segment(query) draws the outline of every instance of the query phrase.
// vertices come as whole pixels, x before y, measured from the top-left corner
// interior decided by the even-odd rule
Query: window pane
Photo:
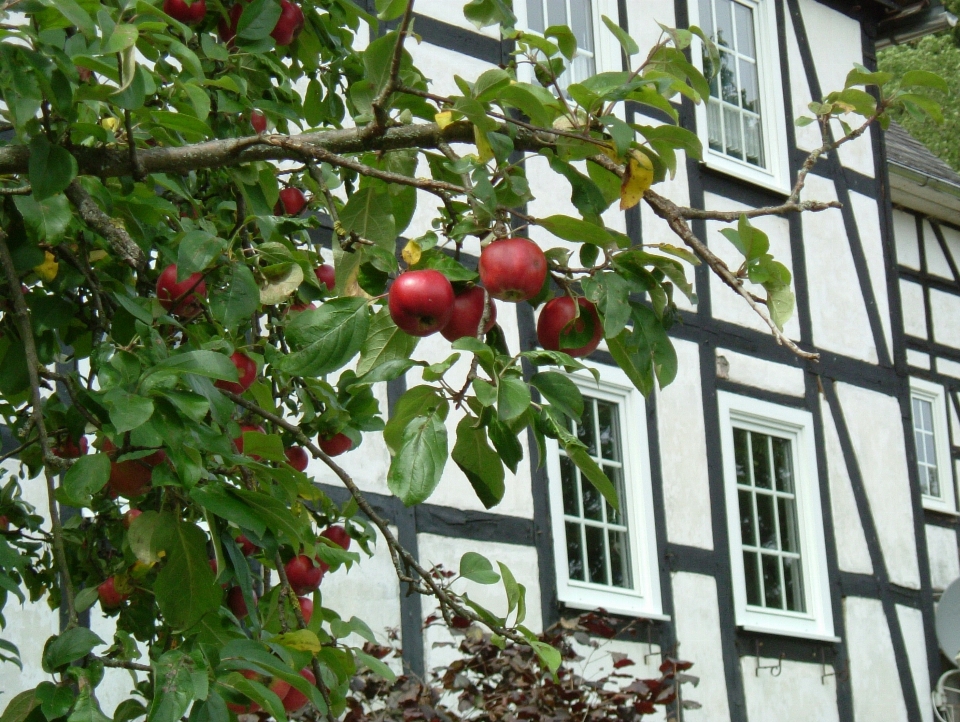
[[[733,29],[732,8],[733,2],[730,0],[716,0],[715,3],[717,30],[716,42],[720,45],[731,47],[733,46]]]
[[[764,592],[765,592],[764,606],[783,609],[782,598],[782,592],[780,576],[780,566],[779,557],[774,555],[761,555],[763,575]]]
[[[711,0],[700,0],[699,5],[699,27],[703,30],[707,37],[713,37],[714,33],[712,14],[712,5]]]
[[[709,146],[713,151],[723,152],[722,123],[722,116],[720,103],[712,101],[707,104],[708,120],[708,138]]]
[[[756,57],[754,38],[753,13],[751,9],[739,3],[734,3],[737,34],[737,51],[741,54],[752,58]]]
[[[761,123],[759,119],[749,116],[744,116],[745,150],[746,159],[749,163],[761,167],[765,166],[763,147]]]
[[[925,434],[925,454],[927,463],[931,466],[936,466],[936,454],[933,434]]]
[[[600,584],[609,585],[606,568],[605,535],[602,529],[590,526],[585,527],[587,550],[587,559],[590,582]]]
[[[937,497],[941,496],[938,474],[936,467],[927,467],[928,475],[928,481],[929,495]]]
[[[583,563],[583,545],[581,537],[581,527],[577,524],[569,522],[565,523],[566,535],[566,540],[568,571],[569,578],[581,581],[585,581]]]
[[[749,453],[748,438],[749,432],[743,429],[734,428],[733,432],[734,436],[734,448],[737,483],[744,485],[750,485],[749,470]]]
[[[560,460],[561,474],[561,484],[563,500],[564,513],[571,516],[580,516],[579,502],[577,484],[577,471],[573,462],[567,456],[561,456]]]
[[[622,473],[621,469],[616,467],[604,466],[603,470],[614,486],[622,510],[624,497]],[[607,503],[605,501],[606,519],[607,523],[619,525],[625,524],[622,520],[621,514]]]
[[[749,546],[756,546],[756,541],[752,493],[748,491],[741,490],[739,493],[739,504],[741,523],[741,528],[742,544]]]
[[[580,424],[577,429],[577,435],[580,441],[586,445],[591,456],[596,456],[597,450],[595,439],[594,410],[594,402],[590,399],[586,399],[584,411]]]
[[[724,118],[724,128],[726,148],[726,154],[734,158],[743,160],[741,131],[740,122],[740,115],[738,111],[724,108],[723,112]]]
[[[568,71],[561,76],[561,87],[566,88],[571,83],[577,83],[582,82],[596,74],[594,56],[582,53],[575,56]]]
[[[720,71],[719,78],[721,86],[723,100],[734,105],[738,105],[738,95],[739,95],[735,61],[733,55],[727,52],[721,52],[720,57]]]
[[[925,436],[924,432],[915,429],[915,442],[918,461],[921,465],[925,465],[927,461],[926,453]]]
[[[627,545],[627,538],[626,533],[609,531],[610,557],[613,587],[628,588],[632,586],[630,580],[629,568],[627,562],[628,558]]]
[[[748,604],[758,606],[762,605],[761,598],[761,593],[758,563],[758,554],[744,551],[743,555],[744,559],[745,579]]]
[[[763,434],[751,433],[751,440],[754,483],[757,487],[768,489],[772,488],[772,481],[770,477],[771,461],[770,457],[769,440],[771,438]]]
[[[795,559],[783,558],[784,583],[786,594],[786,608],[791,611],[800,612],[805,612],[805,607],[802,585],[802,576],[800,563],[800,559]]]
[[[592,53],[594,49],[593,36],[593,29],[591,5],[591,0],[570,0],[570,7],[571,13],[570,26],[576,38],[578,46],[581,50],[585,50]]]
[[[589,481],[581,478],[581,485],[583,504],[583,516],[585,518],[597,521],[602,521],[602,508],[604,502],[601,495]]]
[[[548,26],[559,25],[567,25],[566,0],[547,0],[547,22]]]
[[[759,91],[756,65],[747,61],[739,60],[740,74],[740,105],[745,109],[758,114],[760,113]]]
[[[542,33],[545,29],[543,7],[543,0],[527,0],[527,25],[529,29],[538,33]]]
[[[765,548],[770,549],[778,549],[776,531],[776,522],[774,516],[774,499],[771,495],[756,493],[756,499],[760,545]]]
[[[800,553],[799,540],[794,501],[792,499],[778,498],[778,507],[780,530],[781,550],[796,553]]]
[[[616,406],[609,403],[597,402],[600,436],[600,445],[602,458],[613,461],[620,461],[617,417]]]
[[[789,440],[774,437],[772,440],[774,469],[776,477],[776,487],[778,491],[792,493],[793,491],[793,477],[791,453],[791,445]]]

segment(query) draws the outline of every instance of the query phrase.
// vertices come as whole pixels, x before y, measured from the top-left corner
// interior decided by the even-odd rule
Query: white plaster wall
[[[937,357],[936,361],[937,367],[937,371],[942,374],[956,378],[960,378],[960,364],[951,360],[940,357]],[[952,403],[948,402],[947,405],[950,410],[951,417],[956,415],[953,409]],[[960,438],[957,433],[958,429],[954,425],[954,438]]]
[[[671,27],[676,27],[675,7],[672,0],[647,0],[645,3],[633,2],[627,3],[627,24],[631,36],[636,40],[641,52],[640,57],[644,57],[648,51],[658,40],[662,31],[658,23]]]
[[[856,271],[839,209],[824,212],[803,214],[802,219],[806,257],[813,339],[817,346],[875,364],[878,357]],[[833,184],[819,177],[808,176],[806,197],[825,201],[836,200]]]
[[[916,351],[911,349],[907,349],[907,359],[908,365],[929,370],[931,366],[930,356],[925,353]]]
[[[843,454],[836,426],[829,407],[824,402],[821,406],[824,425],[825,448],[827,460],[832,516],[837,549],[837,559],[839,570],[867,574],[873,574],[873,567]]]
[[[813,100],[803,65],[792,17],[789,13],[785,13],[787,49],[788,53],[789,77],[792,96],[791,100],[793,118],[812,115],[807,106]],[[819,147],[822,141],[816,123],[802,127],[795,127],[795,135],[798,148],[809,151]]]
[[[887,286],[887,262],[885,257],[879,222],[879,211],[876,201],[854,192],[850,192],[850,200],[858,230],[862,247],[866,260],[870,283],[877,306],[888,354],[893,357],[890,310]],[[867,142],[865,146],[872,151],[872,146]]]
[[[960,557],[958,557],[958,542],[956,533],[953,529],[932,525],[925,525],[925,533],[930,569],[932,588],[938,590],[946,589],[946,587],[960,576]]]
[[[466,539],[455,539],[429,534],[419,534],[418,538],[419,558],[421,564],[427,568],[441,563],[445,569],[458,571],[461,557],[466,552],[473,551],[481,553],[489,559],[498,572],[497,562],[503,562],[512,572],[518,583],[526,586],[526,619],[523,624],[537,633],[542,629],[541,602],[537,553],[536,548],[492,542],[479,543]],[[435,667],[447,665],[460,656],[456,649],[463,636],[451,632],[443,624],[429,626],[424,633],[425,668],[428,672]],[[459,579],[453,586],[454,591],[461,593],[465,591],[471,598],[497,615],[505,615],[507,608],[506,597],[502,583],[491,585],[482,585]],[[437,610],[426,597],[423,602],[423,614],[425,619]]]
[[[920,708],[922,722],[933,722],[933,713],[931,699],[931,686],[929,672],[923,616],[921,610],[901,605],[896,605],[897,616],[905,644],[911,674]]]
[[[930,293],[931,316],[933,325],[932,336],[936,342],[950,346],[960,348],[960,297],[931,288]]]
[[[748,722],[840,722],[836,701],[836,678],[832,676],[822,681],[822,665],[787,661],[782,661],[782,671],[778,677],[773,677],[769,671],[761,670],[757,673],[757,658],[752,656],[741,657],[741,666]],[[776,665],[778,660],[761,657],[759,665],[766,666]]]
[[[793,396],[803,397],[805,392],[804,373],[802,369],[768,361],[726,349],[717,349],[717,357],[723,356],[729,364],[729,380],[735,382]]]
[[[770,334],[769,327],[745,302],[742,298],[723,283],[716,275],[710,273],[710,290],[714,317]],[[786,219],[778,217],[765,217],[751,220],[753,225],[768,235],[770,244],[770,254],[789,269],[793,269],[789,238],[789,224]],[[706,241],[713,252],[721,258],[734,270],[743,264],[743,258],[733,245],[720,234],[721,229],[729,227],[735,228],[736,224],[722,223],[711,221],[706,224]],[[705,194],[704,204],[707,209],[725,211],[741,211],[749,207],[714,194]],[[785,326],[785,335],[797,340],[800,334],[798,317],[795,313]],[[764,298],[767,294],[762,287],[747,282],[745,287]]]
[[[462,95],[455,82],[454,74],[472,82],[484,72],[496,66],[469,56],[426,43],[417,44],[409,41],[405,46],[410,53],[414,64],[430,81],[430,92],[443,96]],[[449,3],[453,12],[462,11],[462,3]],[[443,0],[436,0],[437,4],[441,4]]]
[[[927,272],[953,281],[953,276],[946,257],[930,224],[928,221],[923,221],[923,231],[924,247],[926,258]]]
[[[902,279],[899,281],[904,330],[907,335],[927,339],[927,329],[923,291],[922,285]]]
[[[673,589],[677,638],[680,644],[678,655],[683,659],[695,663],[691,671],[701,679],[694,698],[702,704],[702,709],[690,714],[691,722],[718,722],[730,719],[725,677],[723,653],[721,638],[716,582],[713,577],[683,572],[673,574]]]
[[[866,490],[871,513],[877,529],[886,567],[893,583],[915,589],[919,588],[920,583],[914,525],[900,405],[895,398],[845,384],[837,384],[837,390]]]
[[[416,6],[416,13],[430,17],[455,26],[467,29],[475,33],[479,33],[498,40],[500,29],[498,24],[478,30],[476,26],[464,18],[463,9],[465,2],[451,2],[447,0],[420,0]],[[416,31],[416,24],[413,29]]]
[[[893,217],[893,227],[898,263],[916,270],[920,270],[920,259],[915,216],[900,210],[894,209],[892,213]]]
[[[952,228],[941,225],[940,229],[951,256],[955,264],[960,263],[960,232]]]
[[[657,405],[667,538],[670,542],[708,549],[713,549],[710,496],[699,364],[699,352],[697,344],[688,341],[674,340],[678,358],[678,375],[674,383],[658,393]]]
[[[907,714],[897,668],[887,620],[880,601],[853,597],[844,599],[845,622],[847,633],[847,646],[850,659],[850,672],[855,722],[876,722],[880,720],[907,720]]]

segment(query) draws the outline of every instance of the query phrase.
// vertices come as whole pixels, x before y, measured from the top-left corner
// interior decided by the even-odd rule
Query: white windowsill
[[[668,622],[672,620],[672,616],[624,607],[620,608],[613,606],[602,606],[604,612],[620,616],[624,616],[653,621]],[[596,605],[560,600],[560,604],[565,608],[575,610],[580,610],[590,612],[595,612],[599,609]]]
[[[942,500],[932,497],[922,496],[922,505],[923,509],[948,516],[960,517],[960,511],[948,507]]]
[[[738,629],[749,632],[806,639],[831,643],[838,643],[842,641],[841,638],[831,635],[813,633],[774,627],[766,627],[747,625],[738,625]]]
[[[756,186],[787,197],[791,190],[786,179],[778,177],[762,169],[744,164],[716,153],[705,147],[703,159],[701,165],[716,173],[727,175],[740,182]]]

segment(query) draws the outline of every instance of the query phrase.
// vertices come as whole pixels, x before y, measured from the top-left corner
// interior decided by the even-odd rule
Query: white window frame
[[[934,428],[934,438],[941,493],[940,497],[921,493],[922,507],[944,513],[957,514],[955,484],[951,454],[945,389],[942,385],[925,380],[910,377],[910,406],[911,432],[914,433],[913,407],[912,400],[916,397],[931,402]]]
[[[613,72],[622,70],[620,46],[601,20],[603,15],[615,20],[619,18],[619,9],[617,0],[591,0],[591,7],[593,19],[594,49],[595,67],[597,73],[606,72]],[[528,30],[527,11],[527,0],[514,0],[514,12],[517,18],[517,29]],[[518,67],[518,79],[525,82],[536,83],[533,72],[532,66],[525,64]]]
[[[812,414],[804,410],[782,406],[722,391],[718,393],[725,495],[736,620],[737,625],[747,630],[835,642],[830,592]],[[733,427],[790,439],[795,473],[796,512],[799,531],[803,589],[806,612],[802,613],[748,605],[747,599],[740,524]]]
[[[769,168],[761,168],[710,149],[706,100],[696,106],[696,120],[698,133],[703,147],[703,163],[708,167],[771,190],[785,194],[790,192],[789,161],[779,49],[777,45],[778,34],[774,4],[771,0],[733,0],[750,8],[754,12],[758,79],[761,108],[762,143]],[[701,26],[699,0],[688,0],[691,25]],[[696,38],[692,54],[696,66],[703,72],[702,42]]]
[[[604,365],[584,364],[599,371],[601,378],[599,384],[590,373],[578,372],[568,375],[585,396],[618,404],[624,486],[623,510],[627,521],[631,570],[634,589],[618,588],[570,579],[567,559],[559,448],[555,440],[547,439],[547,468],[558,597],[559,601],[571,608],[587,610],[602,608],[609,612],[652,619],[668,620],[663,614],[648,446],[645,403],[643,397],[620,369]]]

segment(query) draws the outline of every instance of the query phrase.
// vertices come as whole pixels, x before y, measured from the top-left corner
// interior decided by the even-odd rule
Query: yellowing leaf
[[[639,203],[645,192],[651,187],[654,176],[653,165],[650,159],[644,154],[638,151],[632,151],[626,168],[621,187],[621,197],[620,210],[626,210],[635,206]]]
[[[89,253],[88,259],[91,263],[102,260],[108,256],[107,252],[102,250],[94,250]]]
[[[274,641],[289,649],[314,653],[319,652],[322,647],[319,639],[315,633],[306,629],[299,630],[280,635],[274,639]]]
[[[101,120],[101,125],[104,129],[109,131],[113,131],[117,128],[118,124],[118,119],[114,117],[106,117]]]
[[[54,280],[57,276],[59,265],[56,260],[54,255],[48,251],[44,251],[45,261],[33,269],[36,274],[43,280],[48,282]]]
[[[479,157],[482,163],[486,163],[494,158],[494,153],[485,132],[474,126],[474,135]]]
[[[435,121],[441,130],[453,123],[453,111],[445,111],[435,114]]]
[[[422,254],[422,250],[420,244],[414,240],[409,240],[402,251],[402,259],[409,265],[416,265],[419,261]]]

